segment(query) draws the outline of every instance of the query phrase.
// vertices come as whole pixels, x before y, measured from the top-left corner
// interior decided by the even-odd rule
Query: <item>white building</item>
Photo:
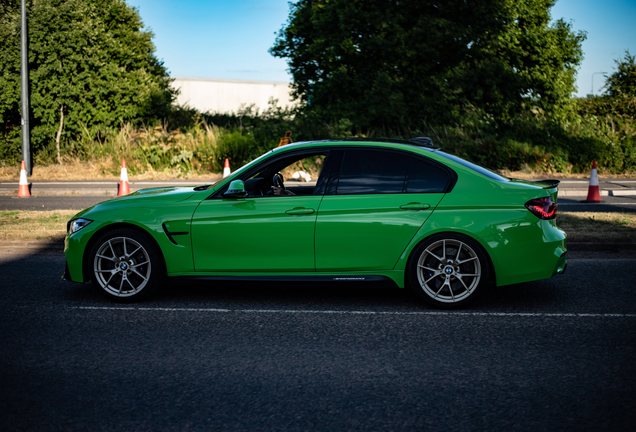
[[[268,108],[268,103],[271,98],[279,100],[277,106],[286,107],[293,104],[290,98],[291,89],[289,83],[285,82],[258,81],[219,79],[180,77],[175,77],[172,86],[180,91],[175,102],[180,105],[195,108],[201,112],[222,113],[236,112],[243,106],[249,106],[253,104],[262,112]]]

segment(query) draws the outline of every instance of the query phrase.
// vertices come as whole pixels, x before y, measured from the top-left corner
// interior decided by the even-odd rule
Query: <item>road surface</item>
[[[504,287],[492,287],[468,309],[453,313],[428,309],[406,290],[346,285],[175,284],[144,303],[129,305],[110,303],[86,285],[61,281],[65,258],[60,252],[37,253],[4,250],[0,252],[0,430],[67,431],[175,431],[305,431],[309,430],[402,431],[478,430],[489,431],[628,431],[636,425],[636,257],[632,251],[625,254],[571,254],[568,272],[553,279]]]

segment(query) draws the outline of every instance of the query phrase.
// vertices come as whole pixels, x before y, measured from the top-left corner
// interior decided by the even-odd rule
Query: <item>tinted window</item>
[[[460,164],[491,179],[498,181],[509,181],[509,179],[495,172],[488,169],[475,164],[459,157],[440,151],[438,151],[435,153],[444,157]]]
[[[374,194],[403,193],[404,183],[408,167],[409,158],[398,153],[366,150],[346,150],[340,173],[337,190],[337,194]]]
[[[409,170],[407,192],[410,193],[430,193],[443,192],[449,180],[449,177],[447,173],[441,169],[433,165],[418,159],[411,159],[410,169]]]

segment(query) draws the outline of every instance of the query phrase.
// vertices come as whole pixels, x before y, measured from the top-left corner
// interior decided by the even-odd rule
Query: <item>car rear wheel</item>
[[[480,245],[468,237],[451,233],[434,235],[418,246],[411,255],[407,269],[410,288],[427,303],[437,308],[450,309],[462,307],[473,300],[483,286],[487,283],[489,267],[487,258]]]
[[[114,230],[104,234],[97,240],[92,249],[89,262],[92,282],[94,286],[113,300],[119,302],[130,302],[137,301],[153,293],[161,284],[165,272],[163,258],[159,249],[151,238],[146,234],[133,229],[124,228]]]

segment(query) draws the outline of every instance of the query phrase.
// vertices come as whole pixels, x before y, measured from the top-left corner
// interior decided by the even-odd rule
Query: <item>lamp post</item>
[[[594,81],[594,75],[601,74],[605,74],[608,72],[596,72],[592,74],[592,79],[591,94],[594,95],[593,87]]]
[[[32,168],[30,150],[30,138],[29,115],[30,111],[28,69],[28,38],[26,12],[26,0],[21,0],[21,111],[22,159],[25,163],[26,172],[29,177],[32,173]]]

